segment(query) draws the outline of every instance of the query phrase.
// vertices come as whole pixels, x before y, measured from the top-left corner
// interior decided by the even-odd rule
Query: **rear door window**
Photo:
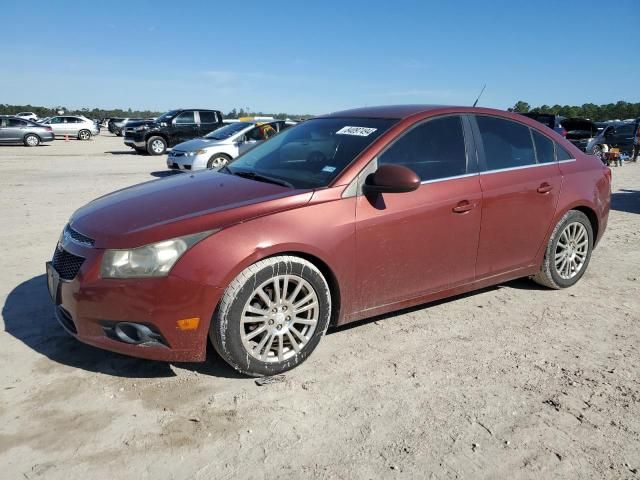
[[[200,123],[203,124],[210,124],[217,123],[217,117],[215,113],[216,112],[208,111],[199,111]]]
[[[538,163],[551,163],[555,161],[555,157],[553,141],[548,138],[535,130],[531,129],[535,147],[537,160]]]
[[[509,120],[488,116],[476,116],[478,126],[484,148],[486,170],[497,170],[511,168],[523,167],[536,164],[535,153],[529,127]]]
[[[378,158],[378,164],[394,164],[406,166],[419,175],[422,181],[435,180],[467,174],[467,160],[463,130],[460,116],[454,115],[429,120],[411,129],[395,142],[383,153]]]
[[[10,127],[23,127],[28,125],[27,121],[12,118],[8,118],[10,119],[7,119],[7,126]]]

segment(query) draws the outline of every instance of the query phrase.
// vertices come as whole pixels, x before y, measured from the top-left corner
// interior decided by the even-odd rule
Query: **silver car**
[[[48,125],[52,127],[53,131],[56,136],[67,136],[77,138],[80,140],[89,140],[92,135],[96,135],[100,132],[97,126],[93,121],[81,116],[55,116],[42,123],[42,125]]]
[[[54,135],[51,127],[38,124],[18,117],[9,116],[7,117],[0,117],[0,144],[23,144],[26,146],[36,146],[43,142],[54,141]]]

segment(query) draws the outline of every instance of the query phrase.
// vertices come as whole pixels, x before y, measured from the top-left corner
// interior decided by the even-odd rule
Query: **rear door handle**
[[[553,190],[553,186],[545,182],[544,182],[537,188],[537,192],[541,194],[545,194],[551,192],[549,191]]]
[[[467,200],[464,200],[459,202],[456,206],[451,209],[455,213],[463,213],[467,212],[471,210],[476,206]]]

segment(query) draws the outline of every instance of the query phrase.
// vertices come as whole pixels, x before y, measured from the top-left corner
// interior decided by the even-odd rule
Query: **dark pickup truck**
[[[216,110],[198,109],[177,109],[165,113],[154,120],[133,122],[127,123],[124,129],[124,144],[133,148],[139,153],[147,153],[153,155],[160,155],[165,153],[166,149],[191,139],[201,137],[223,125],[221,112]]]

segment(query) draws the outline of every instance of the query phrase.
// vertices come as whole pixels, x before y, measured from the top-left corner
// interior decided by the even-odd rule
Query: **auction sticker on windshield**
[[[336,132],[336,134],[345,135],[349,135],[362,136],[366,137],[377,130],[376,128],[361,127],[349,126],[345,126]]]

